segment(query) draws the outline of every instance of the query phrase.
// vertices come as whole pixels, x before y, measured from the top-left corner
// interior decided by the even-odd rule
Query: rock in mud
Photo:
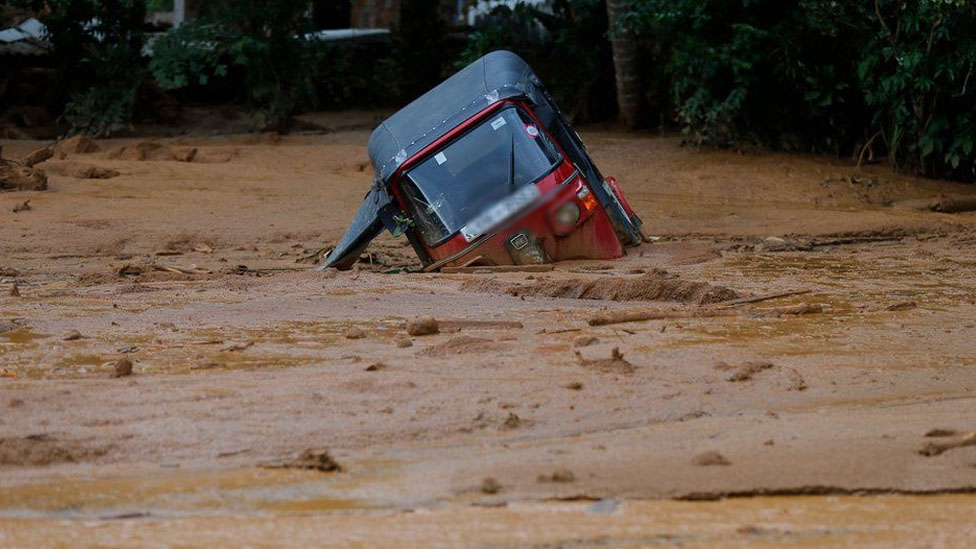
[[[608,373],[615,373],[630,374],[634,372],[635,368],[632,364],[625,360],[623,355],[616,346],[611,350],[611,357],[606,359],[585,359],[579,351],[575,352],[578,364],[585,367]]]
[[[113,372],[111,377],[116,378],[131,376],[133,372],[133,364],[131,360],[122,358],[114,361],[113,364]]]
[[[282,468],[314,470],[324,472],[338,472],[342,471],[342,467],[329,453],[327,449],[306,449],[296,459],[284,461],[260,463],[259,466],[265,468]]]
[[[757,309],[753,312],[759,316],[769,316],[778,317],[786,315],[791,315],[795,316],[811,314],[819,314],[823,312],[823,308],[820,304],[810,303],[800,303],[800,304],[789,306]]]
[[[232,342],[227,344],[220,348],[220,352],[239,352],[247,349],[254,345],[253,341],[247,341],[245,342]]]
[[[419,316],[407,322],[407,333],[412,336],[419,336],[430,335],[439,333],[439,324],[437,320],[431,316]]]
[[[504,427],[507,429],[514,429],[519,427],[522,422],[521,418],[517,415],[511,412],[510,412],[504,423]]]
[[[29,211],[33,209],[30,205],[30,200],[27,200],[22,203],[15,205],[13,209],[12,208],[12,213],[17,213],[25,211]]]
[[[491,477],[487,477],[482,480],[481,487],[481,491],[486,494],[495,494],[501,491],[502,487],[500,483],[495,479]]]
[[[66,332],[62,339],[64,341],[73,341],[78,340],[83,338],[82,334],[77,330],[71,330]]]
[[[574,339],[573,346],[578,348],[581,347],[586,347],[593,344],[597,343],[599,341],[598,338],[591,336],[579,336]]]
[[[696,466],[727,466],[732,465],[730,461],[720,453],[713,451],[709,451],[698,455],[692,459],[692,464]]]
[[[87,164],[81,164],[70,162],[61,162],[48,166],[44,168],[51,174],[80,179],[109,179],[119,176],[120,172],[116,170]]]
[[[407,338],[402,338],[397,340],[397,347],[400,348],[408,348],[413,346],[413,342],[409,339]]]
[[[916,301],[903,301],[888,306],[884,309],[887,311],[904,311],[913,309],[918,307]]]
[[[364,331],[361,328],[353,326],[348,329],[345,334],[345,338],[353,340],[361,339],[365,337],[366,335]]]
[[[365,371],[370,372],[380,371],[386,369],[387,367],[383,362],[378,362],[370,365],[365,368]]]
[[[570,390],[578,391],[583,389],[583,383],[578,381],[574,381],[567,384],[565,387],[566,388]]]
[[[552,482],[553,483],[571,483],[575,481],[575,476],[571,470],[565,469],[557,469],[551,475],[541,474],[537,477],[537,482],[544,483]]]
[[[504,291],[514,296],[539,296],[565,298],[622,301],[675,301],[684,303],[709,304],[735,299],[740,296],[731,289],[702,282],[683,280],[661,269],[655,269],[642,276],[634,277],[601,276],[555,280],[538,280],[531,283],[504,287]],[[466,281],[461,286],[461,290],[497,292],[503,285],[497,281],[487,284],[483,281]]]
[[[17,282],[13,283],[9,292],[9,296],[12,297],[21,297],[21,294],[19,290],[19,289]]]

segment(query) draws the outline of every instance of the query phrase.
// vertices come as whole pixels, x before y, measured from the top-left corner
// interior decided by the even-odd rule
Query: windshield
[[[527,114],[513,106],[493,115],[464,135],[426,159],[404,175],[402,188],[412,210],[418,230],[429,245],[436,245],[456,232],[477,215],[523,186],[533,184],[557,165],[561,157],[544,133]],[[514,154],[514,172],[510,173]]]

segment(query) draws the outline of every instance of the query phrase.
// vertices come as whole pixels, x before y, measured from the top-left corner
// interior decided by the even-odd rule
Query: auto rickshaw
[[[349,228],[321,268],[350,269],[370,241],[387,228],[394,236],[406,236],[427,272],[450,266],[527,265],[571,259],[608,259],[623,256],[625,247],[642,243],[641,221],[629,206],[614,178],[603,178],[578,137],[528,64],[513,52],[495,51],[477,60],[390,117],[374,130],[368,142],[368,154],[375,172],[374,181]]]

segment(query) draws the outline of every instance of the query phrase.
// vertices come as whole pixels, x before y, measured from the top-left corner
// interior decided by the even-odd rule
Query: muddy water
[[[919,453],[934,428],[973,432],[976,413],[976,217],[897,210],[877,204],[974,189],[904,177],[871,165],[861,175],[878,180],[868,197],[854,185],[829,183],[851,175],[851,166],[807,156],[702,153],[652,136],[583,132],[599,164],[619,179],[656,240],[613,262],[567,262],[550,273],[464,275],[382,274],[414,263],[404,241],[382,238],[369,247],[373,259],[346,273],[313,273],[305,258],[337,241],[370,180],[358,166],[369,133],[367,129],[271,140],[248,136],[194,140],[202,155],[231,152],[222,163],[137,162],[113,158],[109,152],[132,141],[102,141],[103,152],[71,159],[123,172],[108,182],[51,175],[51,192],[0,195],[0,212],[29,198],[34,209],[0,220],[0,262],[22,273],[0,280],[0,323],[17,318],[21,327],[0,336],[0,547],[149,544],[202,545],[479,546],[550,545],[972,545],[975,496],[947,494],[976,488],[976,447],[961,447],[930,458]],[[737,307],[735,317],[669,319],[591,328],[588,317],[615,309],[686,310],[691,304],[516,296],[488,289],[608,276],[633,280],[657,267],[685,280],[730,288],[745,296],[807,289],[803,295]],[[323,446],[347,469],[341,475],[262,469],[257,465]],[[672,498],[772,493],[943,493],[935,495],[753,497],[705,503]],[[463,328],[408,339],[402,321],[424,313]],[[631,373],[590,368],[617,352],[634,367]],[[801,304],[818,305],[822,313],[778,316],[763,310]],[[731,380],[727,368],[757,362],[768,365],[747,379]],[[115,380],[111,361],[124,357],[134,361],[134,376]],[[769,250],[768,235],[821,244]],[[698,467],[695,458],[705,452],[719,452],[730,465]],[[542,482],[557,470],[572,471],[574,482]],[[22,154],[40,144],[6,143],[5,151]],[[486,476],[503,486],[495,495],[480,490]],[[514,327],[478,326],[470,321],[517,321]],[[161,272],[160,265],[176,265],[201,274]],[[143,269],[140,275],[118,275],[125,264]],[[352,326],[365,332],[360,340],[345,337]],[[14,281],[22,297],[7,297]],[[84,338],[62,341],[74,329]]]
[[[944,496],[845,496],[737,499],[714,502],[637,501],[604,500],[596,502],[524,502],[492,507],[452,504],[408,511],[368,510],[346,501],[314,502],[308,505],[277,505],[257,511],[204,516],[173,516],[160,510],[88,520],[0,518],[0,542],[6,547],[67,546],[96,545],[104,548],[156,544],[165,539],[167,545],[221,547],[323,546],[340,547],[428,547],[599,546],[628,547],[667,546],[696,547],[728,546],[741,547],[812,547],[837,546],[966,547],[976,543],[976,498],[948,495]]]

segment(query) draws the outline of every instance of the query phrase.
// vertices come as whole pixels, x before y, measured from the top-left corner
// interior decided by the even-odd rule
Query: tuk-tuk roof
[[[456,126],[491,104],[500,100],[523,95],[534,97],[541,92],[541,83],[527,63],[514,53],[500,50],[489,53],[466,67],[400,110],[377,127],[369,138],[368,153],[378,179],[386,183],[400,164],[425,147],[443,136]]]

